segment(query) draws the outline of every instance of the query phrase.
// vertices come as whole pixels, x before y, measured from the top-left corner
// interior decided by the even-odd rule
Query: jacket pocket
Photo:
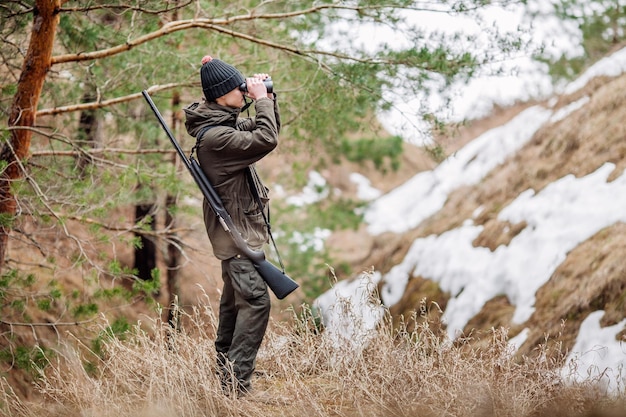
[[[236,258],[231,260],[230,265],[233,281],[233,285],[237,291],[241,294],[244,299],[248,300],[260,297],[267,292],[267,285],[250,260],[246,259],[240,259]]]
[[[264,205],[260,208],[256,200],[257,199],[242,200],[243,208],[244,206],[243,212],[246,216],[260,214],[266,206],[269,200],[261,198],[261,204]]]
[[[244,221],[241,225],[241,234],[251,248],[258,250],[269,241],[269,234],[262,213],[246,215]]]

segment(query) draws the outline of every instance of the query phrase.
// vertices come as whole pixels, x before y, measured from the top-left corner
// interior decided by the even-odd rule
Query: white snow
[[[503,162],[529,141],[537,130],[551,115],[552,111],[536,105],[524,111],[508,123],[483,134],[451,156],[431,171],[426,171],[418,174],[404,184],[376,200],[366,212],[365,217],[370,234],[378,234],[388,231],[399,233],[411,229],[442,208],[449,194],[461,186],[475,184],[485,177],[491,170]]]
[[[310,171],[308,175],[309,177],[309,181],[300,194],[288,197],[286,201],[288,204],[300,207],[305,205],[312,204],[323,199],[328,196],[329,192],[326,180],[324,178],[318,171]]]
[[[571,250],[603,228],[619,221],[626,222],[626,211],[621,209],[626,202],[626,174],[607,184],[606,179],[615,166],[607,163],[595,172],[585,177],[577,179],[572,176],[567,176],[553,183],[536,195],[531,189],[522,194],[500,212],[498,219],[516,224],[526,220],[529,225],[505,246],[501,246],[492,252],[487,248],[473,246],[472,242],[483,229],[469,221],[462,226],[437,236],[433,235],[415,240],[402,263],[393,268],[383,279],[384,283],[381,294],[385,305],[391,306],[399,300],[403,293],[410,273],[423,276],[439,283],[441,289],[452,294],[443,317],[447,323],[450,336],[454,337],[474,315],[478,313],[487,300],[504,293],[516,307],[513,322],[522,323],[532,315],[536,291],[545,283]]]
[[[585,71],[585,73],[567,86],[564,91],[565,94],[570,94],[577,91],[585,86],[593,78],[601,76],[616,76],[622,74],[626,69],[626,48],[624,48],[611,55],[600,60]]]
[[[296,244],[301,252],[305,252],[309,250],[318,251],[323,250],[326,239],[330,236],[332,232],[328,229],[324,229],[317,227],[310,233],[303,233],[296,231],[293,234],[290,239],[290,242]]]
[[[363,273],[352,280],[343,280],[335,284],[333,288],[320,296],[315,303],[315,307],[320,310],[323,315],[323,321],[326,328],[326,334],[335,348],[344,349],[348,346],[354,351],[358,351],[365,347],[375,332],[376,326],[384,316],[384,308],[379,302],[375,302],[372,296],[380,279],[380,273]]]
[[[368,178],[358,173],[352,173],[349,180],[357,185],[357,198],[366,201],[370,201],[375,199],[382,195],[381,191],[371,186],[371,182]]]
[[[583,321],[575,344],[567,360],[568,366],[562,371],[565,377],[580,381],[591,379],[598,380],[608,391],[619,392],[625,388],[626,378],[624,372],[626,353],[626,342],[616,342],[616,336],[626,325],[626,319],[614,325],[602,328],[599,323],[605,311],[599,310],[592,313]]]

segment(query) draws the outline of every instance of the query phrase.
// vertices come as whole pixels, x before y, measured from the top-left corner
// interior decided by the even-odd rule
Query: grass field
[[[563,355],[543,350],[532,358],[517,358],[508,343],[505,329],[495,330],[488,336],[489,342],[473,348],[470,340],[452,343],[423,321],[400,324],[387,320],[372,334],[368,344],[342,343],[319,329],[313,314],[307,309],[297,312],[288,323],[272,322],[259,355],[253,393],[243,398],[231,398],[222,393],[215,371],[214,335],[217,321],[211,307],[181,314],[181,331],[172,332],[170,326],[158,319],[144,321],[123,337],[112,336],[103,340],[99,355],[78,341],[66,344],[50,361],[37,384],[44,401],[35,403],[20,402],[5,383],[1,413],[8,416],[92,417],[307,416],[379,416],[428,417],[432,416],[485,417],[489,416],[614,417],[626,415],[623,393],[605,393],[595,381],[567,382],[562,373]]]

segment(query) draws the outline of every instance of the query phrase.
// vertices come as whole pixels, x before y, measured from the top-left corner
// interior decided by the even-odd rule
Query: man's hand
[[[246,79],[247,95],[254,100],[259,98],[266,97],[273,98],[273,95],[269,94],[265,85],[262,81],[270,76],[267,74],[254,74],[254,76]]]
[[[267,96],[267,89],[263,82],[264,78],[259,77],[256,73],[255,76],[250,78],[246,78],[247,95],[254,100],[256,100],[259,98]]]

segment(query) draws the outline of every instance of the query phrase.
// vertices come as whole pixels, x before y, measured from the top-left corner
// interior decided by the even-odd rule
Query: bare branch
[[[134,233],[153,237],[166,236],[186,232],[193,232],[195,228],[166,228],[158,230],[146,230],[139,227],[134,223],[132,225],[119,227],[120,226],[112,226],[91,218],[75,216],[67,216],[66,219],[76,221],[85,224],[94,225],[109,231],[127,233]]]
[[[363,7],[337,4],[325,4],[314,6],[310,8],[291,12],[280,13],[256,14],[253,13],[221,19],[204,19],[181,20],[169,22],[164,25],[158,30],[139,37],[126,43],[102,50],[84,53],[60,55],[52,58],[51,65],[62,63],[84,61],[98,59],[118,54],[129,50],[137,46],[168,34],[183,30],[206,27],[216,29],[220,26],[228,26],[238,22],[254,20],[278,20],[317,13],[325,9],[348,10],[363,13],[368,10],[381,9],[389,6],[384,5]],[[306,55],[307,53],[291,48],[290,52],[300,55]],[[281,49],[289,50],[289,48],[276,44],[272,44]],[[255,37],[250,39],[258,40]]]
[[[134,100],[142,97],[141,92],[140,92],[116,98],[88,103],[84,103],[44,109],[37,111],[37,117],[49,115],[54,116],[63,113],[97,109],[106,107],[117,104]],[[160,91],[181,87],[191,86],[194,84],[188,83],[169,83],[171,84],[158,85],[149,87],[147,90],[150,94]]]
[[[31,158],[35,157],[54,156],[70,156],[72,157],[88,155],[111,154],[124,154],[135,155],[158,154],[175,154],[176,150],[160,149],[138,149],[106,148],[93,148],[95,149],[83,150],[78,150],[58,151],[54,150],[46,151],[36,151],[31,154]]]
[[[183,8],[191,4],[193,0],[188,0],[187,2],[173,7],[169,7],[170,3],[163,9],[152,10],[134,6],[127,5],[113,4],[91,5],[83,7],[64,7],[59,10],[62,12],[85,12],[97,10],[112,10],[131,11],[157,15],[165,13],[169,13]]]
[[[52,328],[63,326],[78,326],[83,325],[94,322],[101,319],[105,314],[111,311],[118,311],[136,304],[136,303],[141,301],[141,297],[136,297],[128,303],[110,308],[96,316],[84,320],[78,321],[72,321],[64,322],[58,321],[43,323],[14,322],[0,320],[0,323],[6,325],[10,327],[30,327],[34,329],[36,327],[54,327]]]
[[[16,12],[11,10],[8,3],[3,2],[0,6],[0,10],[6,10],[7,12],[3,17],[7,19],[10,19],[16,16],[29,14],[33,12],[34,8],[30,5],[25,2],[19,1],[12,1],[9,3],[18,4],[22,9]]]
[[[359,58],[354,56],[318,50],[302,50],[262,39],[215,25],[209,24],[203,24],[199,27],[210,29],[234,37],[246,40],[261,45],[276,49],[282,50],[292,54],[309,58],[314,59],[312,55],[321,55],[328,56],[344,60],[348,60],[362,63],[379,64],[392,64],[392,62],[388,60],[378,60],[370,58]],[[315,59],[323,69],[324,69],[330,72],[331,68]]]
[[[15,326],[26,327],[45,327],[68,326],[77,326],[93,322],[98,318],[96,317],[90,319],[82,321],[68,322],[41,323],[14,322],[4,321],[6,320],[0,320],[0,323],[11,327]]]

